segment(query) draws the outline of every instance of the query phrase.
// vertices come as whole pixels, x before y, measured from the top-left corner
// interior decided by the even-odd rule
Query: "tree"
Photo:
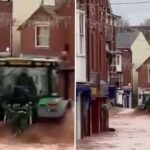
[[[150,26],[150,19],[145,19],[143,23],[140,24],[140,26]]]
[[[120,19],[116,22],[117,32],[130,32],[131,30],[129,21],[124,18]]]
[[[150,44],[150,18],[148,19],[146,19],[142,22],[144,23],[142,23],[137,27],[139,30],[140,31],[143,33],[149,44]]]
[[[120,19],[117,21],[116,26],[121,27],[129,27],[130,25],[129,21],[124,18],[123,18],[121,19]]]

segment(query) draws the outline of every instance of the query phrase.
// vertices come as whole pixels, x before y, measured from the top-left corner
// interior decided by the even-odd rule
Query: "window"
[[[46,25],[41,26],[43,25],[39,26],[36,26],[35,39],[35,46],[38,47],[49,47],[49,27],[50,26]]]
[[[77,51],[78,55],[85,55],[85,12],[80,10],[78,10],[77,13],[76,17],[77,15],[77,22],[76,20],[77,26],[77,43],[78,47],[77,45],[78,49],[77,47],[78,50]]]
[[[148,66],[148,83],[150,83],[150,66]]]
[[[38,86],[39,83],[39,79],[38,75],[34,75],[34,81]]]
[[[95,49],[94,44],[94,36],[95,35],[91,34],[91,63],[92,69],[94,69],[95,55],[95,50],[94,47]]]
[[[119,55],[115,56],[117,57],[116,60],[116,64],[119,65],[120,63],[120,56]]]
[[[84,35],[85,37],[84,32],[84,16],[81,12],[79,16],[79,20],[80,28],[79,26],[80,32],[80,53],[83,54],[84,48]]]
[[[116,58],[113,58],[112,63],[113,66],[117,65],[116,64]]]
[[[58,89],[59,83],[58,74],[56,69],[52,69],[51,72],[51,95],[54,96],[58,95]]]

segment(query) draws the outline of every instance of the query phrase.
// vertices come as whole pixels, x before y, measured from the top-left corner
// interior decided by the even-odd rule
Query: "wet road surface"
[[[73,107],[72,109],[68,109],[68,110],[64,118],[57,120],[59,119],[51,120],[41,119],[35,124],[34,124],[29,128],[20,136],[18,137],[14,137],[10,132],[7,126],[2,123],[0,123],[0,150],[61,150],[73,150],[74,134],[74,125],[73,127],[74,121],[74,117]]]
[[[86,138],[77,142],[77,149],[80,150],[149,150],[150,148],[150,114],[149,112],[145,112],[137,111],[129,109],[121,110],[119,108],[119,111],[113,111],[110,115],[110,127],[114,128],[117,130],[115,132],[111,132],[103,133],[100,135],[96,135],[90,138]]]

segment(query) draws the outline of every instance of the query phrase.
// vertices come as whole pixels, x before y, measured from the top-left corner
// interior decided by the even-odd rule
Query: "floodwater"
[[[73,150],[74,142],[74,116],[73,107],[72,109],[68,109],[65,116],[61,119],[49,120],[41,119],[43,120],[38,120],[38,122],[34,124],[25,131],[22,135],[18,137],[14,137],[10,132],[7,126],[2,123],[0,123],[0,150],[61,150]]]
[[[77,150],[149,150],[150,148],[150,113],[148,112],[143,112],[135,110],[129,109],[121,109],[115,108],[119,110],[117,111],[113,110],[110,116],[110,126],[111,128],[115,128],[117,130],[114,132],[110,132],[104,133],[90,137],[84,139],[77,142]]]

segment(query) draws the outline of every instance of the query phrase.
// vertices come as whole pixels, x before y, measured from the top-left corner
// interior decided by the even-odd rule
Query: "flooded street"
[[[64,118],[60,120],[38,120],[38,122],[34,124],[29,128],[19,137],[14,137],[10,132],[7,126],[2,123],[0,123],[0,150],[20,150],[20,146],[22,150],[69,150],[73,150],[74,134],[74,129],[73,122],[74,124],[74,119],[73,114],[74,116],[73,107],[72,109],[68,109],[68,110]]]
[[[136,111],[130,109],[120,110],[120,109],[117,111],[113,111],[110,115],[110,127],[114,128],[117,130],[115,132],[111,132],[103,133],[100,135],[96,135],[91,138],[85,138],[84,140],[78,141],[78,147],[77,145],[78,150],[146,150],[150,149],[150,141],[149,143],[150,135],[150,113],[146,112],[142,112]]]

